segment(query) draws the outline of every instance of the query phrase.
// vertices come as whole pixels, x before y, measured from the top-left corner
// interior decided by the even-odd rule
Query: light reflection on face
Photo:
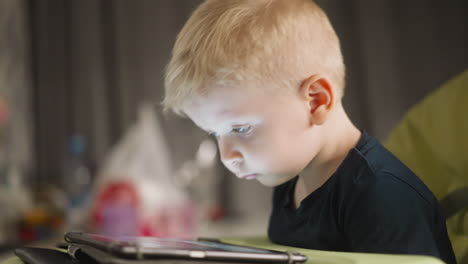
[[[240,178],[255,179],[267,186],[276,186],[292,178],[306,167],[318,150],[318,143],[312,141],[314,130],[309,121],[308,110],[305,103],[297,94],[287,93],[272,95],[253,87],[227,87],[216,87],[208,94],[193,100],[184,107],[185,114],[199,127],[216,137],[222,162],[230,171]]]

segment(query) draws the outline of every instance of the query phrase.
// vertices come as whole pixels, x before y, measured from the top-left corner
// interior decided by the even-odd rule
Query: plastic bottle
[[[84,136],[75,135],[69,138],[68,153],[69,154],[65,163],[63,183],[65,194],[65,226],[66,230],[81,230],[86,220],[88,206],[89,206],[90,193],[93,181],[93,176],[90,164],[85,157],[86,145]]]

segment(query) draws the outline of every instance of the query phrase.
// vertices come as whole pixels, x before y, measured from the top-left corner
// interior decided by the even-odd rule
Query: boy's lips
[[[256,173],[252,174],[249,174],[240,176],[241,179],[252,180],[258,177],[258,174]]]

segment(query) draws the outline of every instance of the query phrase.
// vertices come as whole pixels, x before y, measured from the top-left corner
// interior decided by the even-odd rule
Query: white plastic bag
[[[129,129],[124,137],[109,154],[98,174],[94,203],[92,209],[92,222],[93,231],[108,235],[131,235],[169,237],[180,237],[189,238],[194,235],[195,221],[195,212],[193,203],[182,189],[176,186],[172,178],[174,174],[171,167],[170,154],[153,108],[151,104],[141,104],[139,111],[139,117],[137,123]]]

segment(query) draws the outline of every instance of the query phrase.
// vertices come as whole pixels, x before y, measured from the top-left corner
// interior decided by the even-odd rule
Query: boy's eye
[[[242,127],[238,127],[232,128],[231,132],[233,133],[242,134],[246,134],[250,132],[251,130],[251,126],[246,126]]]

